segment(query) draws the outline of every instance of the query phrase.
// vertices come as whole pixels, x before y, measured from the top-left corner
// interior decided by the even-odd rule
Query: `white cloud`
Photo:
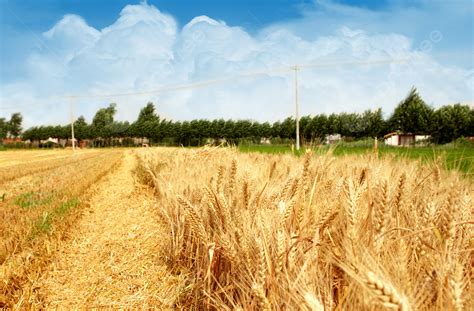
[[[80,98],[76,100],[76,115],[83,114],[90,120],[96,110],[110,102],[118,102],[119,119],[134,120],[140,108],[149,100],[155,101],[161,116],[174,119],[213,118],[248,118],[263,121],[285,118],[293,112],[293,73],[272,72],[262,76],[255,75],[229,79],[238,73],[259,71],[296,64],[361,61],[367,62],[390,58],[410,60],[404,63],[376,64],[362,66],[346,65],[327,67],[323,66],[301,71],[299,77],[302,114],[358,111],[380,107],[389,113],[399,100],[404,97],[412,85],[416,85],[427,102],[436,105],[473,100],[472,84],[468,83],[471,72],[467,68],[439,63],[413,43],[413,39],[393,31],[377,32],[357,27],[351,21],[358,13],[363,19],[376,13],[325,2],[325,10],[351,17],[330,32],[321,28],[321,15],[318,11],[308,13],[300,20],[268,27],[255,35],[248,34],[243,28],[230,26],[205,16],[196,17],[180,30],[172,17],[145,3],[126,6],[115,23],[101,30],[92,28],[79,16],[67,15],[51,29],[43,34],[44,47],[31,54],[26,61],[27,76],[2,85],[0,108],[13,107],[5,112],[22,111],[27,125],[66,123],[69,117],[67,99],[56,97],[71,94],[103,94],[136,92],[157,89],[161,87],[224,78],[222,82],[200,88],[192,88],[159,94],[128,97]]]

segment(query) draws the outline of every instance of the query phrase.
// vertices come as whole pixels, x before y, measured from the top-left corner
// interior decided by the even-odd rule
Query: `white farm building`
[[[410,133],[402,133],[394,132],[388,134],[384,136],[384,141],[386,145],[397,146],[409,146],[422,143],[427,141],[429,140],[431,136],[429,135],[417,135]]]

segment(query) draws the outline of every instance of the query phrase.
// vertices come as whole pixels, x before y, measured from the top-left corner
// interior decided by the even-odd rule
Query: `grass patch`
[[[27,209],[35,205],[34,193],[33,192],[29,192],[27,193],[21,194],[14,200],[14,204],[24,209]]]
[[[300,155],[304,153],[303,149],[302,149],[298,151],[290,146],[286,145],[239,145],[238,148],[240,152],[256,152],[272,154],[279,154],[292,153],[296,155]]]
[[[70,210],[76,207],[80,204],[80,200],[77,198],[73,198],[69,200],[60,204],[60,206],[56,208],[54,212],[55,214],[56,215],[60,217],[64,217]]]
[[[46,233],[50,233],[52,228],[53,218],[53,217],[50,212],[45,211],[40,218],[38,218],[33,227],[32,234],[32,239],[34,239],[39,235]]]
[[[52,232],[54,222],[59,218],[60,219],[64,218],[69,212],[71,210],[76,207],[80,204],[79,198],[72,198],[62,203],[51,212],[45,211],[34,223],[31,234],[31,240],[35,239],[39,236],[43,234],[48,234]]]
[[[36,193],[32,192],[29,192],[21,194],[15,198],[14,203],[14,204],[23,209],[28,209],[33,208],[37,206],[50,204],[52,202],[53,198],[51,194],[44,198],[43,199],[41,194]],[[3,198],[3,200],[5,195],[4,193]]]

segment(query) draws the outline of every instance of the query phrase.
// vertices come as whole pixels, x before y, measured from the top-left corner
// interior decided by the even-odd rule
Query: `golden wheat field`
[[[330,154],[317,155],[308,150],[304,156],[239,153],[236,149],[207,147],[198,149],[168,148],[44,152],[0,153],[0,195],[5,194],[1,202],[0,249],[0,308],[139,308],[212,310],[471,310],[473,306],[473,238],[474,212],[472,180],[442,169],[442,163],[421,164],[417,162],[373,155],[334,157]]]

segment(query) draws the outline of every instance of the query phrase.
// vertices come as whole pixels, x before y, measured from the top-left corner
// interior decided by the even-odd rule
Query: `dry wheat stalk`
[[[395,290],[392,285],[383,280],[375,274],[370,271],[366,274],[365,284],[373,293],[376,299],[383,305],[389,308],[393,308],[398,310],[405,311],[411,310],[410,306],[406,298]]]
[[[438,167],[427,167],[414,162],[405,162],[392,158],[361,156],[357,157],[335,158],[330,155],[318,156],[317,160],[307,155],[300,159],[284,155],[240,154],[228,149],[218,149],[203,158],[190,160],[185,149],[172,156],[174,165],[168,165],[161,174],[168,174],[174,186],[164,190],[157,205],[168,211],[170,226],[176,232],[181,232],[173,246],[168,247],[170,260],[183,271],[189,271],[194,280],[189,293],[183,293],[184,308],[195,308],[203,295],[200,289],[208,286],[204,278],[209,264],[207,244],[216,242],[213,262],[221,264],[210,272],[216,273],[212,291],[206,291],[213,303],[203,308],[227,309],[241,307],[245,309],[294,309],[306,306],[314,308],[339,309],[364,310],[382,307],[404,310],[441,310],[451,307],[467,307],[472,269],[466,262],[473,262],[471,253],[473,236],[471,221],[473,216],[472,185],[453,174],[444,172]],[[185,207],[174,212],[176,194],[181,196],[180,206]],[[379,306],[368,305],[368,297],[376,297]],[[342,266],[346,266],[357,277],[352,277]],[[235,175],[236,167],[246,173]],[[182,162],[193,169],[183,170]],[[301,169],[298,177],[290,174]],[[222,186],[216,191],[216,179]],[[367,291],[359,291],[361,282]]]
[[[184,207],[186,211],[189,216],[190,225],[194,233],[198,236],[202,243],[205,243],[207,240],[207,235],[201,218],[197,213],[194,208],[188,201],[183,198],[179,196],[177,198],[179,204]]]
[[[320,300],[312,294],[308,292],[304,294],[304,296],[306,303],[310,308],[313,311],[324,311],[324,307]]]

